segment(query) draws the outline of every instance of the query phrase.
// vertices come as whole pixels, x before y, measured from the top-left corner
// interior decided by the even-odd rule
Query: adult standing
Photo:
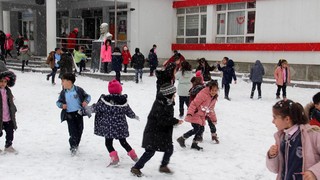
[[[75,49],[76,43],[77,45],[76,39],[78,35],[78,30],[79,32],[78,28],[74,28],[73,31],[72,30],[68,36],[68,40],[67,41],[68,43],[67,47],[70,52],[73,52],[74,47]]]

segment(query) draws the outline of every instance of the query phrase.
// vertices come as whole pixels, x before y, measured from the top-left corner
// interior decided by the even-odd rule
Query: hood
[[[230,58],[227,62],[227,67],[233,67],[234,65],[234,61],[231,59]]]
[[[260,61],[261,60],[256,60],[255,65],[259,65],[258,66],[262,65]]]
[[[126,106],[127,104],[127,95],[125,94],[111,94],[107,95],[102,95],[100,98],[100,100],[104,102],[106,105],[113,106],[117,106],[121,107],[122,106]]]
[[[11,35],[12,34],[8,33],[6,35],[7,38],[11,37]]]

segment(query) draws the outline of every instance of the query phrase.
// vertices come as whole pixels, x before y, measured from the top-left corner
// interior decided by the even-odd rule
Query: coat
[[[112,55],[112,68],[114,71],[118,71],[118,72],[122,70],[122,64],[123,60],[122,56],[120,52],[114,52]]]
[[[7,97],[8,99],[7,100],[9,108],[10,117],[12,122],[13,122],[13,125],[15,130],[17,129],[16,116],[17,109],[13,101],[13,95],[10,89],[11,88],[6,87],[5,90],[6,88]],[[4,130],[3,129],[3,122],[2,118],[3,116],[2,112],[3,114],[2,108],[3,110],[2,105],[2,97],[0,94],[0,110],[1,108],[0,115],[0,131]]]
[[[320,179],[320,131],[319,127],[307,125],[300,125],[302,146],[303,165],[302,169],[303,168],[302,172],[309,170],[313,172],[317,179]],[[279,180],[281,179],[281,174],[284,161],[283,156],[283,155],[280,150],[275,158],[269,158],[267,154],[266,159],[266,164],[268,169],[272,172],[278,174],[276,179]],[[274,134],[275,141],[277,146],[280,147],[281,141],[283,139],[284,133],[283,131],[278,131],[278,132]]]
[[[74,62],[73,61],[71,54],[68,52],[64,52],[66,53],[61,54],[61,60],[59,61],[58,62],[60,69],[59,79],[60,78],[61,78],[63,74],[68,73],[72,73],[73,67]]]
[[[214,109],[217,99],[217,97],[211,97],[209,87],[206,87],[199,92],[196,97],[190,104],[188,108],[187,117],[186,115],[185,121],[192,123],[198,124],[202,126],[205,126],[206,117],[209,117],[212,122],[217,122],[216,114],[215,113]]]
[[[70,33],[68,37],[67,42],[68,43],[67,46],[68,49],[74,49],[77,43],[76,39],[74,38],[77,38],[77,33],[74,31],[70,32]]]
[[[121,62],[125,65],[129,64],[130,60],[131,62],[131,58],[132,58],[129,50],[125,51],[123,49],[122,54],[123,62]],[[128,46],[124,46],[123,48],[126,47]]]
[[[134,54],[132,57],[131,63],[131,67],[133,67],[135,69],[143,69],[144,67],[145,59],[143,54],[139,52],[139,53]]]
[[[205,65],[204,67],[200,65],[196,68],[196,71],[201,70],[201,71],[203,78],[204,81],[210,81],[212,79],[211,76],[210,71],[212,71],[216,68],[215,67],[214,65],[210,67],[210,66],[207,61],[205,61]]]
[[[222,81],[223,84],[230,84],[232,81],[233,78],[235,82],[237,80],[233,66],[234,66],[234,62],[230,59],[227,61],[227,65],[223,67],[220,66],[220,64],[218,64],[218,70],[223,72],[223,76]]]
[[[171,147],[169,146],[173,146],[172,136],[173,130],[173,126],[179,122],[179,120],[175,118],[174,117],[174,111],[173,104],[169,104],[166,98],[160,93],[158,93],[154,102],[151,110],[148,116],[148,118],[146,126],[144,130],[142,145],[143,148],[156,151],[165,151]]]
[[[101,95],[97,103],[92,106],[93,110],[96,114],[95,116],[94,129],[94,134],[107,138],[120,139],[129,137],[129,132],[126,117],[127,116],[130,118],[135,118],[136,116],[129,105],[127,99],[127,95],[110,94],[108,95]]]
[[[11,34],[6,34],[6,39],[4,49],[9,51],[13,50],[14,46],[14,41],[11,36]]]
[[[284,82],[283,71],[282,73],[283,68],[280,66],[278,66],[275,71],[274,73],[274,77],[276,81],[276,84],[282,86],[283,86]],[[290,78],[290,69],[288,66],[286,69],[287,79],[286,83],[288,83],[286,84],[290,83],[291,79]]]
[[[192,84],[190,80],[191,80],[193,76],[192,71],[185,71],[183,76],[182,74],[182,71],[178,71],[175,75],[176,80],[178,80],[178,84],[177,88],[178,90],[177,92],[179,96],[189,96],[189,91],[192,86]]]
[[[154,53],[150,52],[148,56],[149,64],[150,67],[152,67],[156,68],[158,65],[158,58],[156,53]]]
[[[48,56],[46,62],[46,64],[48,64],[52,70],[55,66],[55,51],[51,51]]]
[[[250,78],[251,81],[254,82],[262,83],[263,79],[263,75],[265,74],[264,68],[259,60],[257,60],[254,65],[251,69],[249,78]]]
[[[28,47],[24,47],[24,46],[20,48],[19,51],[20,52],[19,59],[22,60],[30,60],[31,56],[31,55],[30,51]]]
[[[101,62],[105,63],[108,62],[108,63],[112,61],[112,50],[111,46],[108,46],[107,51],[106,49],[106,45],[102,45],[101,48],[100,56],[101,58]]]

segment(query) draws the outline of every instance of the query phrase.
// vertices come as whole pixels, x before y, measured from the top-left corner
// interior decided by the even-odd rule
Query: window
[[[254,43],[255,23],[255,12],[256,2],[247,2],[245,3],[237,3],[217,5],[216,9],[217,11],[217,35],[215,39],[216,43]]]
[[[177,32],[176,43],[180,44],[191,43],[206,43],[206,39],[207,19],[207,7],[205,6],[201,6],[203,7],[199,7],[181,8],[177,9]]]

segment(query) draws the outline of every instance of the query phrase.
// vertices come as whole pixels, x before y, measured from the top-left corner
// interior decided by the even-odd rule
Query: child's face
[[[7,80],[3,78],[3,79],[0,80],[0,88],[2,89],[6,87],[7,85]]]
[[[314,104],[316,109],[320,111],[320,103],[316,104]]]
[[[71,89],[73,85],[72,81],[66,79],[62,79],[62,82],[61,83],[64,89]]]
[[[213,98],[213,96],[217,95],[219,90],[218,87],[212,87],[210,91],[210,94]]]
[[[223,62],[221,63],[225,65],[227,62],[228,61],[224,58],[222,61]]]
[[[283,118],[282,116],[275,112],[277,111],[273,110],[273,118],[272,123],[275,124],[276,128],[279,130],[284,130],[290,128],[292,125],[293,127],[293,125],[289,117],[287,116]]]
[[[285,68],[289,65],[286,63],[282,63],[282,67]]]

